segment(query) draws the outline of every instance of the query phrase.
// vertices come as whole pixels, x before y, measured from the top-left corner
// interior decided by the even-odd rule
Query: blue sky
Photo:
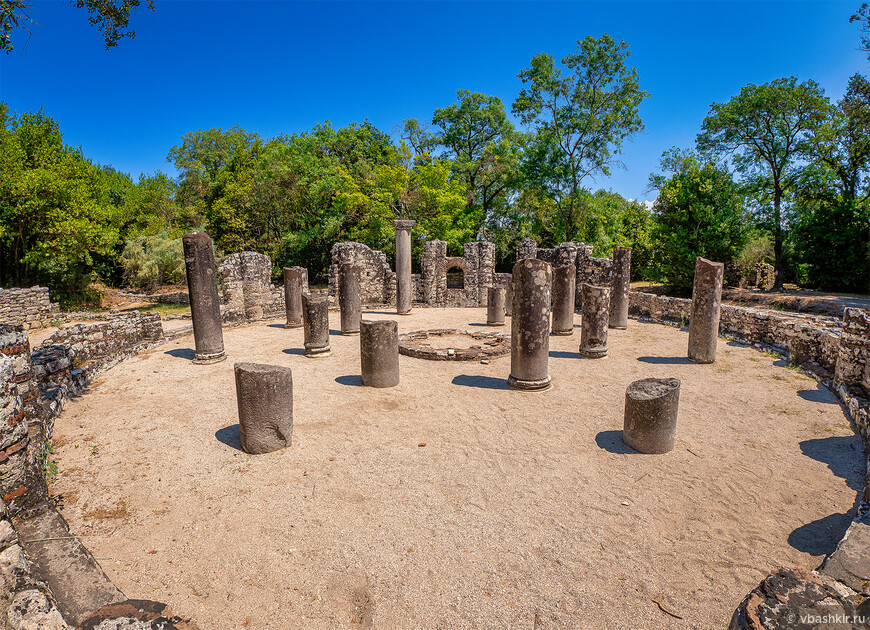
[[[87,24],[87,12],[56,0],[34,0],[32,38],[19,34],[12,55],[0,57],[0,98],[18,113],[40,108],[58,121],[67,143],[82,147],[85,156],[136,176],[160,170],[175,175],[165,156],[191,130],[240,125],[265,137],[305,130],[328,119],[336,126],[367,119],[386,132],[395,132],[405,118],[431,119],[433,109],[451,104],[459,88],[500,96],[508,111],[522,84],[516,75],[540,51],[559,58],[575,50],[577,39],[606,32],[629,43],[642,88],[652,94],[640,108],[646,130],[627,144],[621,158],[626,167],[586,185],[611,189],[629,198],[648,199],[647,180],[666,148],[691,146],[711,103],[726,101],[744,85],[792,75],[817,81],[832,99],[840,98],[851,75],[870,71],[866,56],[858,50],[859,26],[847,22],[860,1],[692,2],[333,2],[156,0],[156,12],[139,9],[131,22],[138,35],[105,52],[98,32]]]

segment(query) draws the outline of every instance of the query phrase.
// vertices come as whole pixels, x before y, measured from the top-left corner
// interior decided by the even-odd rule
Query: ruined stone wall
[[[751,287],[755,287],[768,291],[774,288],[776,277],[774,267],[767,263],[756,263],[750,271],[748,285]]]
[[[256,320],[264,318],[264,306],[270,302],[272,293],[271,276],[272,260],[267,256],[256,252],[247,251],[231,254],[218,268],[222,289],[225,299],[226,307],[222,316],[228,320],[236,319]]]
[[[841,384],[852,386],[867,384],[867,367],[870,362],[870,310],[854,308],[845,308],[843,315],[843,334],[839,349],[834,381],[837,386]]]
[[[2,325],[0,329],[0,496],[5,504],[20,501],[26,490],[27,448],[29,437],[26,408],[31,405],[36,396],[31,369],[28,335],[22,326],[10,326]]]
[[[331,262],[328,273],[328,293],[331,304],[337,304],[338,288],[338,273],[341,265],[347,263],[354,264],[359,270],[361,304],[372,305],[381,305],[395,303],[396,281],[395,274],[391,269],[383,252],[371,249],[362,243],[350,242],[343,242],[332,245]]]
[[[537,244],[535,240],[530,238],[522,238],[518,244],[516,250],[516,261],[531,258],[537,258]]]
[[[15,325],[22,325],[26,328],[35,328],[47,326],[59,311],[59,304],[50,302],[49,288],[36,286],[29,288],[20,288],[0,289],[0,324]]]

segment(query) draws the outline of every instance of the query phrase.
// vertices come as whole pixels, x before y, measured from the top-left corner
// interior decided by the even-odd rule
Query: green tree
[[[530,65],[518,74],[524,85],[511,110],[535,133],[526,152],[525,173],[529,186],[539,189],[551,199],[555,209],[561,216],[562,240],[573,240],[579,228],[587,220],[581,192],[585,178],[599,174],[608,175],[626,139],[644,128],[637,109],[648,93],[640,89],[636,70],[625,64],[630,54],[628,44],[605,34],[600,38],[589,36],[578,42],[577,52],[562,58],[563,71],[550,54],[540,53],[532,58]]]
[[[859,7],[858,11],[850,17],[850,22],[858,22],[861,26],[861,34],[860,39],[861,45],[861,49],[868,54],[868,60],[870,60],[870,7],[867,2],[863,2]]]
[[[775,267],[780,271],[776,285],[781,286],[783,279],[783,265],[784,222],[783,201],[794,185],[801,165],[800,159],[808,153],[808,140],[824,119],[828,104],[820,85],[810,80],[799,84],[794,77],[775,80],[760,86],[748,84],[726,103],[713,103],[709,113],[702,123],[702,131],[697,138],[698,148],[704,153],[721,157],[730,156],[734,167],[752,187],[771,202],[770,216],[764,216],[774,236]],[[766,204],[759,204],[756,210],[766,215]]]

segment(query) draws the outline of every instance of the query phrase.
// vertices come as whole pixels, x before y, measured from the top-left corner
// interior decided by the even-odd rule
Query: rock
[[[191,620],[174,615],[167,605],[157,602],[145,600],[129,600],[104,607],[87,617],[76,630],[199,630],[197,625]]]
[[[12,598],[8,611],[8,618],[12,630],[68,630],[69,626],[64,621],[59,612],[41,591],[34,589],[19,592]]]
[[[2,590],[8,592],[16,582],[18,578],[28,571],[28,566],[27,561],[21,546],[16,544],[9,547],[0,553],[0,584],[3,588]]]
[[[821,570],[826,575],[845,584],[855,591],[864,591],[870,582],[870,514],[855,520],[851,525],[835,551],[826,560]]]
[[[0,521],[0,551],[4,550],[17,542],[18,538],[14,529],[10,523],[4,520],[5,521]]]

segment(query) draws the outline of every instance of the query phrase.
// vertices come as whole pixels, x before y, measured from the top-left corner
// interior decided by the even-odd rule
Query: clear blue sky
[[[559,58],[575,50],[577,39],[606,32],[629,43],[642,88],[651,93],[640,109],[646,130],[627,144],[622,159],[626,168],[587,185],[612,189],[627,197],[645,199],[648,174],[657,170],[660,154],[671,146],[690,147],[712,102],[726,101],[744,85],[792,75],[819,82],[832,99],[840,98],[851,75],[870,71],[866,56],[858,50],[859,26],[847,22],[860,1],[694,2],[292,2],[157,0],[155,13],[140,8],[131,19],[137,37],[105,52],[98,32],[87,24],[87,12],[57,0],[35,0],[31,17],[40,22],[29,41],[19,33],[13,54],[0,57],[0,98],[18,113],[41,107],[59,122],[66,143],[81,147],[88,158],[136,176],[160,170],[176,175],[164,157],[185,133],[199,129],[240,125],[265,137],[305,130],[328,119],[336,126],[367,119],[386,132],[395,132],[405,118],[431,119],[433,109],[451,104],[459,88],[500,96],[508,111],[522,84],[516,76],[539,51]]]

